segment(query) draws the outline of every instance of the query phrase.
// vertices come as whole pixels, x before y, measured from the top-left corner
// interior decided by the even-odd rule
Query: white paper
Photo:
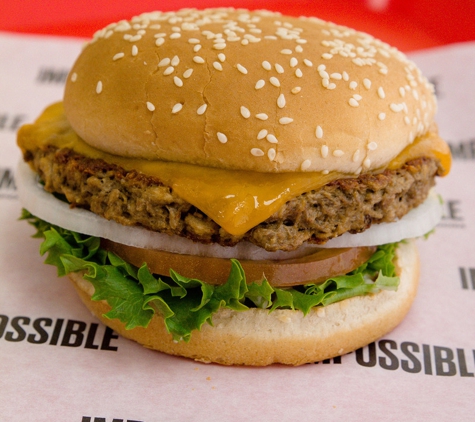
[[[17,220],[21,209],[14,183],[14,169],[21,156],[14,139],[18,124],[32,121],[46,105],[62,98],[64,76],[80,50],[81,41],[71,39],[0,34],[0,420],[11,421],[231,421],[254,420],[270,421],[451,420],[472,420],[475,407],[475,43],[460,44],[416,53],[410,56],[436,84],[439,97],[439,112],[437,118],[442,136],[449,141],[456,152],[451,175],[438,181],[438,190],[446,200],[444,219],[430,239],[419,241],[422,262],[420,288],[413,307],[401,325],[374,344],[329,362],[293,367],[275,366],[264,368],[227,367],[208,365],[147,350],[106,330],[83,306],[66,279],[57,279],[54,267],[44,265],[38,253],[39,240],[29,238],[34,231],[28,224]],[[64,333],[68,321],[73,329],[84,329],[83,333],[67,338]],[[64,324],[56,341],[54,334],[62,320]]]

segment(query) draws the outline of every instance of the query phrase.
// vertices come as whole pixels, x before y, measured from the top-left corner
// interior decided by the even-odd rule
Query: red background
[[[131,17],[142,12],[156,10],[174,10],[185,7],[195,7],[199,8],[223,6],[245,7],[251,9],[262,8],[279,11],[285,14],[315,16],[366,31],[403,50],[408,51],[450,43],[471,40],[475,40],[475,1],[471,0],[301,0],[239,0],[235,1],[221,0],[126,0],[85,1],[81,0],[0,0],[0,31],[89,37],[97,30],[111,22]]]

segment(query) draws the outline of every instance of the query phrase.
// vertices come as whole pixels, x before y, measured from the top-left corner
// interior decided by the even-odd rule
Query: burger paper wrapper
[[[18,221],[21,209],[15,185],[15,167],[21,157],[15,141],[18,126],[33,120],[47,104],[61,99],[64,80],[83,43],[77,40],[0,34],[0,420],[5,421],[223,421],[256,419],[265,421],[366,420],[473,420],[475,409],[475,72],[475,43],[458,44],[414,53],[410,56],[435,85],[439,101],[437,120],[441,134],[450,144],[454,157],[451,175],[437,181],[437,190],[444,199],[445,216],[432,236],[418,241],[421,255],[421,275],[419,292],[411,311],[401,325],[378,341],[357,351],[328,361],[296,367],[274,366],[263,368],[231,367],[199,363],[150,351],[107,330],[85,309],[66,279],[57,278],[55,268],[45,265],[38,252],[40,240],[29,238],[35,232],[25,221]]]

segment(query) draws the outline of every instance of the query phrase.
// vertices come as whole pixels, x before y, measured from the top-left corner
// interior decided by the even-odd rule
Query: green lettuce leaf
[[[396,275],[393,261],[397,244],[381,245],[368,261],[349,274],[331,278],[320,284],[311,284],[286,288],[272,287],[266,279],[247,284],[244,271],[238,260],[232,259],[230,273],[225,284],[217,286],[208,284],[204,281],[185,277],[170,269],[170,277],[153,275],[145,264],[138,268],[126,262],[116,255],[101,248],[99,238],[83,235],[54,226],[23,210],[21,218],[33,225],[37,231],[33,237],[43,238],[40,248],[41,255],[47,255],[45,263],[56,266],[59,277],[80,270],[85,279],[91,282],[95,291],[91,300],[106,300],[112,309],[104,316],[111,319],[116,318],[123,322],[127,329],[147,326],[155,313],[164,317],[166,327],[176,340],[189,340],[194,330],[199,330],[205,323],[212,324],[212,317],[220,309],[225,308],[242,311],[255,307],[272,311],[276,309],[290,309],[299,310],[306,314],[314,307],[323,306],[356,296],[376,293],[382,290],[397,290],[399,279]]]

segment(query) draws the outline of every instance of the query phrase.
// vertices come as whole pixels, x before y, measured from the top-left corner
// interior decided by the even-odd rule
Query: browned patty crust
[[[25,159],[32,163],[48,191],[65,195],[71,205],[87,209],[106,218],[122,224],[142,226],[151,230],[177,235],[204,243],[214,242],[228,246],[234,245],[241,240],[247,240],[269,251],[295,249],[305,242],[322,243],[346,232],[357,233],[368,229],[373,223],[392,222],[423,202],[434,183],[434,178],[439,169],[437,161],[427,158],[419,158],[408,162],[399,169],[337,180],[329,183],[321,188],[303,194],[286,203],[280,210],[242,236],[232,236],[198,209],[175,194],[171,188],[163,184],[159,179],[133,171],[127,171],[120,167],[100,160],[87,158],[70,150],[50,147],[27,154]]]

